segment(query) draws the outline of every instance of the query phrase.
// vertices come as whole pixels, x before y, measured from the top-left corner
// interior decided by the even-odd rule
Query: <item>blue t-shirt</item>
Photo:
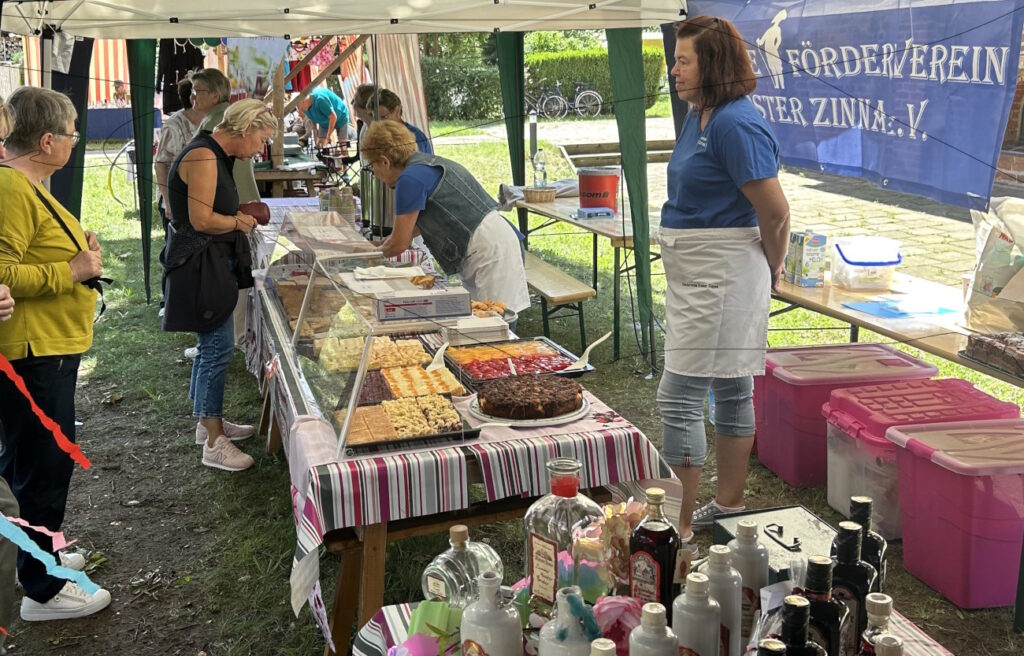
[[[405,121],[404,125],[412,132],[415,137],[418,151],[427,154],[433,155],[434,151],[430,140],[425,133],[415,126]]]
[[[746,227],[757,226],[757,217],[753,207],[740,188],[750,181],[777,177],[779,166],[779,145],[772,131],[752,102],[743,96],[715,109],[702,134],[699,115],[693,111],[687,115],[668,165],[667,180],[668,199],[662,209],[661,227],[677,229]]]
[[[336,116],[336,130],[346,126],[349,122],[349,112],[343,99],[326,87],[318,87],[309,94],[313,100],[309,108],[305,111],[306,117],[323,130],[328,130],[330,117],[333,112]]]
[[[423,164],[412,164],[404,169],[396,181],[394,196],[394,209],[396,216],[414,211],[421,211],[425,209],[427,201],[437,188],[443,175],[442,167]]]

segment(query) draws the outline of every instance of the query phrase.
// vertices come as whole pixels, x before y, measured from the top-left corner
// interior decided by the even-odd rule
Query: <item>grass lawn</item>
[[[295,540],[286,460],[268,456],[256,439],[241,445],[258,460],[255,469],[235,475],[202,467],[186,394],[190,367],[181,350],[194,343],[193,335],[161,333],[156,304],[146,305],[139,245],[139,223],[114,202],[107,191],[105,162],[87,162],[83,224],[101,235],[106,273],[119,283],[107,294],[108,312],[96,326],[96,341],[83,362],[78,400],[79,439],[94,468],[74,475],[65,532],[83,547],[96,550],[90,563],[92,579],[112,590],[114,607],[90,619],[67,623],[12,625],[11,654],[150,654],[308,655],[322,651],[322,643],[307,607],[295,619],[288,603],[288,580]],[[903,571],[899,543],[890,548],[889,588],[898,609],[958,654],[1020,655],[1024,642],[1011,632],[1011,610],[961,611]],[[623,357],[613,362],[610,341],[598,347],[590,358],[599,370],[582,382],[660,445],[661,431],[655,401],[658,377],[648,378],[628,303],[636,286],[624,290]],[[446,547],[446,538],[440,535],[390,544],[387,551],[386,603],[420,599],[419,576],[428,560]],[[794,490],[754,461],[749,482],[749,505],[761,507],[800,503],[834,524],[841,518],[827,506],[824,490]],[[531,236],[531,248],[584,281],[590,276],[590,237],[553,226]],[[830,319],[796,310],[772,319],[771,345],[845,342],[845,328]],[[439,155],[460,160],[492,192],[511,177],[507,152],[501,143],[437,147]],[[255,383],[237,356],[228,376],[227,417],[255,424],[261,404]],[[475,529],[473,538],[489,540],[505,560],[506,584],[518,579],[523,568],[521,524],[512,522]],[[611,327],[611,248],[601,243],[599,296],[585,304],[589,338],[593,340]],[[1021,390],[924,355],[947,376],[962,376],[1002,399],[1024,403]],[[554,320],[552,338],[573,350],[579,348],[576,322]],[[332,556],[322,560],[323,595],[330,604],[337,561]],[[539,308],[522,313],[518,330],[523,335],[541,334]],[[655,314],[664,316],[664,281],[660,264],[655,264],[653,281]],[[569,175],[553,144],[541,143],[548,153],[551,180]],[[714,459],[702,479],[702,499],[713,495]],[[159,227],[154,232],[153,288],[160,287],[155,254],[163,240]],[[122,199],[131,197],[122,176],[114,175],[115,190]],[[861,340],[889,341],[862,331]],[[699,535],[702,548],[709,546],[710,533]]]

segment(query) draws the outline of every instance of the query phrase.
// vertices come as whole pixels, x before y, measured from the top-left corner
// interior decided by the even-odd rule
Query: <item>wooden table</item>
[[[534,203],[523,200],[515,202],[515,207],[546,218],[542,224],[527,231],[527,235],[556,223],[565,223],[570,224],[592,234],[592,286],[597,292],[598,268],[598,238],[608,239],[614,251],[613,316],[613,353],[616,360],[620,355],[621,275],[635,269],[635,265],[625,266],[622,250],[633,250],[633,230],[630,207],[626,204],[621,213],[612,218],[584,219],[573,218],[572,214],[579,209],[579,198],[556,198],[553,202]],[[650,227],[650,243],[654,245],[659,227],[653,223]],[[650,332],[650,347],[653,361],[655,349],[654,329]],[[651,253],[651,262],[660,259],[660,254]]]
[[[833,286],[827,282],[822,288],[803,288],[784,282],[773,296],[791,305],[773,313],[775,315],[801,307],[835,318],[851,325],[850,342],[857,341],[862,327],[908,345],[1017,386],[1024,386],[1024,380],[980,363],[962,357],[959,352],[966,347],[969,331],[956,323],[961,319],[964,305],[961,289],[932,282],[904,274],[896,273],[892,290],[887,292],[854,292]],[[876,300],[883,298],[899,297],[911,300],[927,301],[936,306],[952,309],[957,312],[943,314],[922,314],[901,318],[885,318],[845,307],[843,303]]]
[[[271,186],[271,197],[276,198],[284,197],[285,184],[294,181],[304,181],[306,184],[307,196],[313,196],[313,184],[326,178],[326,170],[322,168],[295,170],[254,169],[255,180],[258,184],[270,182]]]

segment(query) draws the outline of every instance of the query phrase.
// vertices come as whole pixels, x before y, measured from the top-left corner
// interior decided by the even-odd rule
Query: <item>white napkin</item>
[[[405,267],[389,267],[381,265],[372,267],[358,267],[354,269],[354,274],[357,280],[377,280],[391,278],[409,278],[426,275],[423,268],[419,266]]]

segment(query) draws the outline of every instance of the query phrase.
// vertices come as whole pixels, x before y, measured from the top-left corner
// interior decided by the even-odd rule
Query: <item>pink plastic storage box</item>
[[[820,410],[834,389],[905,380],[929,379],[938,372],[935,367],[886,345],[857,343],[827,346],[772,349],[767,352],[765,376],[755,376],[755,414],[757,429],[757,455],[761,463],[789,484],[798,487],[826,485],[827,477],[826,452],[827,423]]]
[[[874,529],[887,539],[899,539],[901,535],[897,479],[896,446],[884,437],[890,427],[947,422],[1015,418],[1021,413],[1017,405],[1001,401],[977,389],[969,382],[959,379],[943,379],[900,382],[835,390],[821,410],[828,422],[827,466],[828,472],[827,496],[830,507],[848,516],[850,496],[865,495],[874,498],[872,521]]]
[[[1024,419],[977,421],[890,428],[885,435],[898,446],[899,492],[903,531],[903,559],[905,568],[958,606],[971,609],[1014,605],[1024,530]]]

